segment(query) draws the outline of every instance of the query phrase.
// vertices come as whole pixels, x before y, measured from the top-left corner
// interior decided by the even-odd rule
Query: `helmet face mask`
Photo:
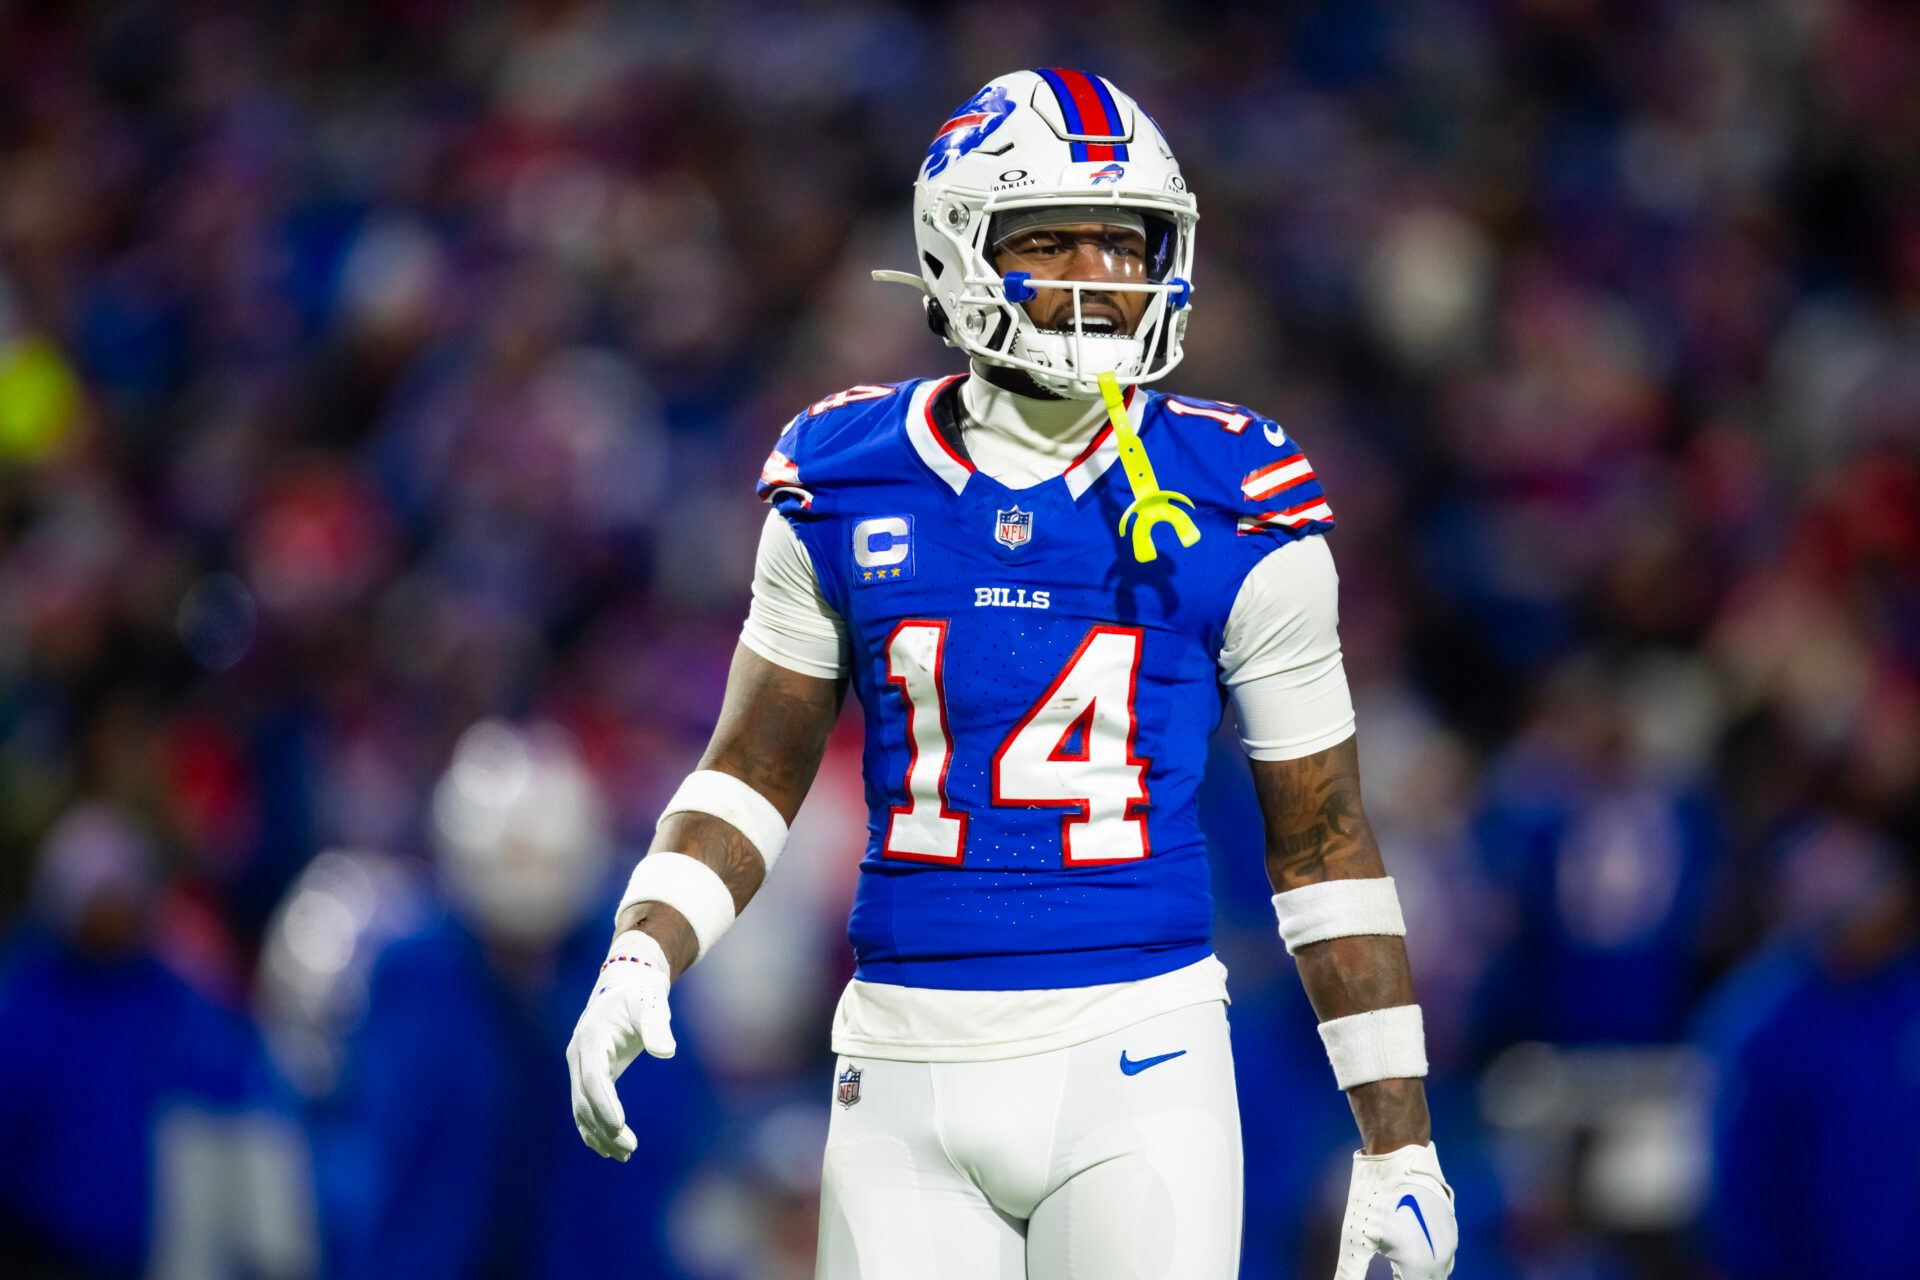
[[[1196,205],[1158,128],[1131,100],[1103,80],[1076,71],[1016,72],[992,81],[961,108],[936,137],[915,187],[915,230],[928,302],[945,317],[944,338],[979,361],[1023,370],[1048,392],[1077,399],[1098,395],[1097,375],[1110,371],[1125,385],[1164,377],[1181,359],[1191,277]],[[1008,238],[1007,226],[1046,226],[1050,221],[1138,226],[1145,243],[1144,269],[1131,279],[1046,278],[1032,271],[995,269],[994,242]],[[1084,324],[1092,295],[1146,294],[1141,316],[1130,332],[1101,332]],[[1068,326],[1041,329],[1024,306],[1046,289],[1069,293]]]
[[[1004,273],[1016,270],[1042,281],[1088,275],[1076,261],[1087,250],[1097,259],[1092,277],[1120,283],[1138,283],[1149,279],[1145,221],[1134,211],[1061,205],[1000,215],[990,223],[988,256],[995,269]]]

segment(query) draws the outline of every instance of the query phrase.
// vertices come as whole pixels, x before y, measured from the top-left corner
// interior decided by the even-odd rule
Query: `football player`
[[[1400,908],[1361,806],[1351,704],[1337,636],[1331,512],[1307,456],[1279,425],[1245,407],[1148,390],[1178,364],[1191,300],[1196,203],[1156,122],[1102,77],[1046,68],[995,78],[940,128],[921,165],[912,212],[921,272],[875,274],[920,288],[934,331],[970,357],[966,375],[854,387],[818,400],[786,425],[759,481],[768,503],[749,611],[709,749],[670,802],[619,909],[612,946],[568,1049],[576,1124],[593,1149],[622,1161],[643,1148],[613,1085],[637,1054],[672,1055],[669,984],[718,941],[770,871],[814,774],[849,680],[864,709],[868,833],[850,932],[859,965],[837,1008],[817,1274],[827,1280],[960,1277],[1226,1280],[1237,1273],[1243,1187],[1224,969],[1211,953],[1208,869],[1195,803],[1211,732],[1230,699],[1256,783],[1280,933],[1312,998],[1337,1085],[1347,1092],[1360,1130],[1337,1276],[1357,1280],[1378,1252],[1403,1280],[1446,1277],[1457,1241],[1451,1194],[1430,1141],[1421,1014],[1412,997]],[[1176,528],[1121,536],[1152,496]]]

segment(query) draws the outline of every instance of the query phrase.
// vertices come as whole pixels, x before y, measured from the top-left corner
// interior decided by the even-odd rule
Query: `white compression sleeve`
[[[1253,760],[1287,760],[1309,755],[1340,743],[1354,732],[1355,715],[1342,660],[1338,632],[1338,577],[1325,538],[1311,535],[1275,548],[1246,577],[1231,609],[1219,658],[1220,674],[1234,701],[1243,746]]]
[[[777,512],[768,512],[758,545],[750,606],[740,640],[757,655],[788,669],[817,678],[836,679],[848,671],[848,645],[844,623],[823,596],[808,553],[784,518]]]

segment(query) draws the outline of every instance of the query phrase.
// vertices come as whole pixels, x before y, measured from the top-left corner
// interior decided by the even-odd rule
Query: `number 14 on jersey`
[[[991,758],[992,805],[1011,807],[1053,807],[1068,810],[1061,822],[1061,860],[1065,867],[1103,865],[1142,859],[1150,852],[1145,813],[1147,760],[1136,757],[1137,716],[1136,699],[1143,633],[1138,628],[1095,624],[1046,690],[1005,737]],[[943,671],[948,628],[947,621],[910,619],[897,624],[887,642],[888,681],[904,699],[909,757],[905,779],[906,803],[892,807],[883,855],[890,858],[957,865],[964,860],[969,815],[950,806],[946,786],[955,748],[948,727]]]

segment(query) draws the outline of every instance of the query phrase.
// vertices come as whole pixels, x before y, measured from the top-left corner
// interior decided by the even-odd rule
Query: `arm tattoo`
[[[1253,762],[1253,773],[1265,827],[1265,855],[1269,878],[1276,893],[1335,879],[1378,877],[1386,873],[1361,802],[1355,739],[1351,738],[1335,747],[1294,761]],[[1404,945],[1399,937],[1357,936],[1332,939],[1300,948],[1294,956],[1306,994],[1322,1021],[1412,1002],[1413,994]],[[1430,1132],[1424,1090],[1420,1080],[1382,1080],[1350,1089],[1349,1099],[1368,1151],[1387,1151],[1412,1142],[1427,1142]]]
[[[1265,823],[1266,864],[1276,892],[1330,879],[1381,874],[1378,854],[1361,804],[1355,741],[1350,737],[1346,742],[1314,755],[1291,761],[1253,761],[1253,775]]]
[[[791,672],[742,649],[736,658],[722,712],[700,767],[720,770],[742,778],[772,801],[789,823],[795,816],[814,777],[845,694],[846,681],[832,681]]]

